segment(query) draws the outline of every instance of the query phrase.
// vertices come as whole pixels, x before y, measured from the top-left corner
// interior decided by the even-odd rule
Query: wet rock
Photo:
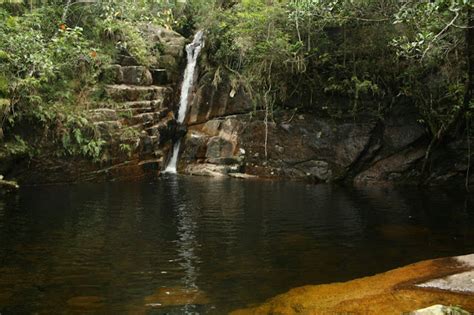
[[[191,164],[187,165],[185,169],[185,173],[191,175],[205,176],[214,177],[221,177],[226,176],[231,173],[241,173],[241,165],[218,165],[206,163],[202,164]]]
[[[232,143],[220,137],[215,136],[217,137],[212,137],[209,141],[207,145],[207,149],[206,156],[209,159],[227,158],[231,158],[233,155],[234,151],[234,147]]]

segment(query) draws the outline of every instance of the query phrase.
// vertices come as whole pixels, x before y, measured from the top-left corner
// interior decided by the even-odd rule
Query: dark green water
[[[474,252],[474,198],[459,191],[435,190],[398,190],[372,189],[358,190],[289,182],[248,181],[184,177],[172,177],[152,183],[90,184],[25,188],[17,195],[10,195],[0,199],[0,314],[181,314],[208,313],[219,314],[264,300],[296,286],[342,281],[373,274],[421,260]],[[187,290],[196,293],[194,301],[184,294]],[[171,303],[189,305],[169,305],[170,297],[182,294]],[[157,303],[168,305],[159,308]],[[156,304],[154,308],[145,304]]]

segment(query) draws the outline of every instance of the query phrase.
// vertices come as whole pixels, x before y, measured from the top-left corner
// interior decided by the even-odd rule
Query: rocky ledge
[[[432,153],[429,161],[424,161],[431,140],[414,107],[409,104],[395,106],[381,116],[369,113],[330,115],[326,112],[308,108],[281,108],[267,114],[253,103],[242,87],[234,88],[225,77],[216,87],[213,83],[211,74],[203,69],[203,73],[198,81],[187,119],[188,132],[182,142],[178,169],[181,173],[210,176],[231,176],[244,174],[248,177],[295,179],[318,183],[343,182],[358,185],[440,185],[445,184],[474,185],[474,173],[469,171],[469,146],[474,140],[460,137],[437,147]]]
[[[467,312],[459,311],[459,315],[474,311],[474,254],[471,255],[431,260],[421,262],[373,276],[347,282],[296,288],[269,300],[260,306],[234,311],[232,315],[257,314],[382,314],[388,315],[395,314],[446,314],[441,312],[444,308],[440,306],[431,307],[436,304],[442,304],[450,306],[458,306]],[[414,312],[414,310],[432,307],[428,311],[436,310],[440,313],[426,313],[427,309]]]

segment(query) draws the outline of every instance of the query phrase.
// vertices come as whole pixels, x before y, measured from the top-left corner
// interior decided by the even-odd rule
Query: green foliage
[[[4,159],[12,157],[27,156],[32,156],[33,150],[29,145],[24,139],[17,135],[9,141],[4,143],[0,146],[0,159]]]
[[[126,143],[121,143],[119,146],[120,150],[125,153],[130,157],[131,155],[133,150],[131,145]]]
[[[400,76],[402,78],[401,93],[411,98],[417,105],[423,117],[423,121],[429,128],[432,134],[440,137],[440,133],[445,132],[457,119],[463,108],[465,93],[467,73],[465,70],[467,57],[466,52],[465,32],[469,17],[469,10],[474,10],[474,2],[465,0],[438,0],[434,1],[409,1],[401,7],[395,15],[394,24],[401,24],[404,28],[404,32],[392,40],[391,44],[396,48],[396,52],[404,71]]]
[[[0,5],[0,127],[5,133],[6,141],[11,141],[25,126],[34,126],[40,134],[27,136],[24,141],[35,141],[42,133],[46,143],[55,143],[58,148],[57,155],[81,155],[97,160],[100,156],[105,143],[100,137],[92,122],[88,121],[82,113],[89,105],[91,92],[96,84],[103,65],[109,64],[116,54],[126,51],[144,65],[149,64],[151,56],[158,52],[150,47],[141,30],[143,23],[152,23],[175,29],[191,28],[190,15],[200,7],[197,0],[185,5],[179,1],[169,1],[127,0],[123,1],[109,0],[100,1],[90,4],[72,2],[66,5],[64,1],[55,0],[24,5],[23,3]],[[39,148],[44,141],[38,141],[31,145]],[[36,153],[41,150],[29,150]]]
[[[78,97],[85,90],[95,84],[101,65],[108,60],[106,56],[100,56],[100,49],[94,46],[93,41],[84,37],[82,28],[78,27],[71,28],[57,24],[54,28],[51,21],[59,20],[59,11],[53,7],[43,7],[21,16],[10,15],[4,11],[0,11],[0,57],[2,61],[0,65],[0,95],[8,100],[2,111],[2,127],[7,130],[12,129],[18,124],[31,123],[52,130],[61,130],[61,135],[53,132],[53,136],[63,137],[67,134],[72,133],[78,134],[77,128],[87,128],[86,123],[74,124],[70,122],[76,118],[71,114],[73,110],[67,108],[81,103]],[[79,149],[64,146],[65,153],[74,154],[81,154],[94,158],[98,157],[102,141],[94,137],[82,138],[76,137],[74,143]]]
[[[380,114],[398,104],[416,106],[424,122],[434,136],[458,118],[465,101],[466,89],[466,33],[470,13],[474,8],[474,2],[466,0],[404,1],[388,0],[377,1],[371,0],[285,0],[275,1],[253,0],[240,0],[225,9],[215,5],[200,25],[208,30],[209,61],[215,72],[214,84],[218,83],[225,69],[233,77],[232,82],[243,85],[260,106],[287,106],[293,104],[299,107],[303,104],[311,109],[326,110],[330,113],[343,113],[372,112]]]
[[[327,103],[336,103],[341,99],[352,100],[347,109],[356,109],[359,102],[372,98],[375,104],[384,96],[392,94],[386,86],[394,81],[396,58],[385,58],[394,50],[388,45],[396,29],[388,20],[392,13],[396,12],[396,1],[328,1],[294,0],[278,1],[246,0],[238,3],[227,10],[216,9],[203,25],[209,32],[210,60],[216,67],[223,64],[238,81],[250,90],[260,104],[267,102],[283,105],[296,101],[305,103],[312,107],[317,99],[321,107],[326,107]]]
[[[151,47],[142,31],[144,23],[157,24],[189,36],[198,28],[207,29],[207,68],[214,76],[213,84],[217,86],[223,78],[229,77],[233,91],[241,87],[251,96],[258,108],[271,109],[275,106],[291,106],[348,115],[366,111],[380,114],[393,106],[408,104],[417,108],[425,124],[433,135],[437,135],[467,110],[471,111],[467,83],[466,27],[474,9],[474,2],[467,0],[246,0],[131,1],[103,0],[88,5],[76,3],[67,8],[62,0],[35,4],[32,8],[21,4],[4,6],[0,11],[0,89],[2,129],[13,138],[14,128],[22,123],[39,124],[61,147],[61,154],[88,156],[95,159],[99,157],[103,142],[93,127],[81,114],[90,90],[96,83],[101,67],[125,50],[142,64],[150,64],[163,47]],[[134,145],[126,135],[120,148],[125,152],[134,151]]]

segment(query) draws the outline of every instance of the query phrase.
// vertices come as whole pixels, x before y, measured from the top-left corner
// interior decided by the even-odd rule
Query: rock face
[[[153,43],[156,48],[156,53],[151,63],[152,74],[155,69],[165,69],[167,74],[167,79],[173,82],[177,82],[182,78],[181,67],[181,63],[184,59],[184,47],[187,40],[179,34],[171,30],[165,29],[165,28],[147,23],[141,26],[142,31],[148,42]],[[158,77],[154,76],[153,77],[156,83],[159,83]],[[156,71],[155,75],[159,73]]]
[[[101,102],[87,112],[102,139],[106,141],[105,152],[100,162],[95,164],[79,159],[69,161],[44,159],[28,164],[28,182],[45,182],[41,170],[48,169],[48,182],[68,180],[94,180],[98,178],[135,178],[150,175],[155,177],[165,165],[174,142],[183,136],[178,166],[180,172],[196,175],[215,176],[286,178],[322,183],[343,181],[359,185],[425,184],[436,185],[453,182],[474,185],[474,171],[466,178],[470,168],[468,164],[469,140],[462,138],[434,150],[425,173],[421,172],[429,141],[426,131],[417,121],[417,115],[412,106],[396,106],[382,118],[373,116],[330,117],[326,114],[293,109],[281,109],[270,114],[266,124],[264,111],[255,106],[243,87],[237,85],[224,73],[200,70],[184,126],[178,126],[173,114],[176,110],[178,85],[182,76],[186,39],[175,32],[147,24],[142,26],[142,31],[153,48],[154,55],[148,66],[141,65],[125,51],[118,54],[116,63],[105,67],[101,78],[105,86]],[[205,52],[201,61],[205,61]]]
[[[152,73],[146,66],[133,66],[116,64],[105,69],[105,76],[110,84],[105,87],[106,101],[98,108],[90,110],[89,116],[94,122],[102,138],[107,141],[102,166],[99,170],[89,173],[88,177],[106,177],[113,178],[155,176],[159,174],[174,138],[179,129],[172,110],[173,88],[168,85],[156,85]]]
[[[204,75],[198,84],[198,87],[189,110],[188,124],[197,124],[204,123],[214,118],[238,114],[250,113],[254,109],[251,101],[242,88],[233,89],[230,85],[228,79],[225,79],[215,87],[212,83],[212,79],[210,75]]]
[[[267,144],[265,149],[265,139],[266,127],[260,117],[252,118],[247,114],[229,116],[210,120],[204,124],[193,126],[191,136],[185,139],[183,155],[187,164],[203,162],[218,165],[240,165],[242,170],[249,174],[270,177],[282,177],[305,178],[321,182],[333,181],[345,176],[349,170],[369,144],[371,133],[375,126],[375,122],[357,123],[335,123],[327,120],[319,119],[312,115],[306,115],[295,121],[288,123],[268,123],[268,131]],[[287,121],[290,117],[285,114],[277,119]]]
[[[417,114],[411,106],[397,106],[383,118],[368,116],[337,118],[322,114],[291,110],[280,110],[272,115],[268,123],[264,124],[264,112],[256,110],[242,88],[234,88],[229,80],[224,77],[216,86],[212,75],[204,74],[201,78],[189,111],[188,122],[191,131],[185,139],[182,151],[181,170],[193,174],[204,173],[195,169],[206,169],[205,174],[215,173],[215,168],[208,165],[239,165],[238,172],[265,177],[305,179],[314,182],[327,182],[346,181],[357,185],[390,184],[440,184],[450,181],[463,182],[468,168],[465,160],[468,152],[467,140],[464,139],[440,149],[433,154],[433,162],[428,172],[422,174],[421,169],[429,141],[428,134],[419,123]],[[469,182],[474,185],[474,175],[470,175]],[[232,175],[232,170],[223,172]]]

